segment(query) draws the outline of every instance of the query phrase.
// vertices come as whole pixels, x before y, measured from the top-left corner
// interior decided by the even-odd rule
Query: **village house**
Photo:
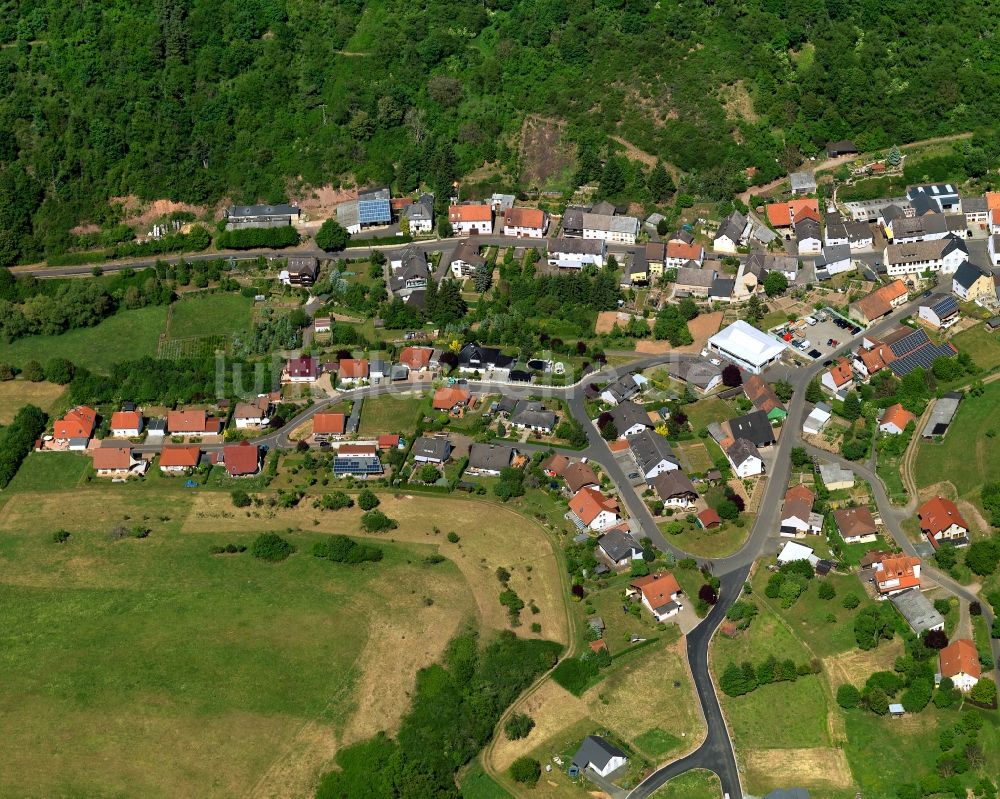
[[[263,228],[282,227],[291,225],[300,218],[300,209],[296,206],[284,204],[268,205],[261,204],[245,206],[229,206],[225,213],[227,230],[254,228]]]
[[[422,347],[410,346],[403,349],[399,354],[398,359],[400,364],[406,366],[412,372],[421,372],[426,371],[432,367],[432,363],[434,350],[429,347]]]
[[[513,207],[503,211],[503,235],[521,238],[544,238],[548,227],[548,215],[543,210],[519,207]]]
[[[555,429],[557,417],[555,413],[545,408],[540,401],[520,400],[511,413],[509,420],[513,428],[520,430],[527,430],[549,434]]]
[[[207,411],[200,409],[191,410],[176,410],[167,412],[167,428],[170,435],[187,437],[192,436],[217,435],[221,432],[222,420],[208,415]]]
[[[600,737],[588,735],[584,740],[570,763],[581,772],[593,771],[603,779],[624,766],[628,761],[626,754],[617,747]]]
[[[780,535],[793,537],[804,534],[819,534],[822,530],[822,516],[811,511],[815,500],[815,494],[806,486],[799,484],[788,489],[785,494],[780,525]]]
[[[930,630],[943,630],[945,625],[944,618],[938,613],[929,600],[917,587],[892,594],[889,599],[905,619],[915,634],[919,636]]]
[[[390,257],[390,273],[387,287],[392,296],[405,300],[416,292],[427,289],[429,274],[428,262],[424,253],[409,246],[399,254]]]
[[[618,216],[595,213],[583,213],[583,238],[602,240],[609,243],[635,245],[639,230],[639,220],[631,216]]]
[[[337,440],[345,435],[346,427],[346,413],[338,412],[322,411],[316,413],[313,417],[313,438],[318,442]]]
[[[109,447],[102,447],[93,451],[93,465],[98,477],[124,478],[130,475],[139,462],[132,457],[131,449],[127,447],[113,446]]]
[[[904,591],[915,588],[919,590],[921,562],[920,558],[914,556],[898,555],[890,555],[882,558],[880,562],[874,565],[874,580],[879,596],[883,598]]]
[[[933,184],[915,185],[907,187],[906,198],[916,206],[932,208],[936,211],[942,213],[950,211],[958,211],[961,206],[961,200],[957,189],[951,184]]]
[[[630,400],[626,400],[610,410],[611,417],[618,431],[618,438],[622,439],[639,434],[643,431],[654,427],[649,415],[643,407]]]
[[[737,439],[742,438],[750,441],[757,447],[765,447],[774,445],[776,441],[774,430],[765,412],[760,410],[756,410],[742,416],[731,419],[726,424],[731,432],[732,437]]]
[[[707,267],[703,268],[697,268],[692,261],[690,265],[683,266],[677,269],[677,273],[674,283],[675,292],[685,292],[694,297],[708,297],[710,291],[718,276],[717,270]]]
[[[695,243],[686,243],[676,241],[667,243],[664,264],[664,268],[678,268],[692,262],[700,267],[704,260],[705,254],[704,249],[699,245]]]
[[[707,508],[696,514],[697,522],[702,529],[713,529],[721,526],[721,518],[717,512],[711,508]]]
[[[802,429],[803,433],[817,435],[821,432],[832,417],[832,408],[828,403],[818,402],[812,409],[804,421]]]
[[[752,253],[747,258],[744,264],[746,272],[755,275],[761,285],[765,281],[768,274],[772,272],[780,273],[791,283],[797,279],[799,272],[799,260],[796,256]]]
[[[588,463],[582,462],[576,462],[568,465],[561,471],[559,475],[565,481],[566,485],[570,492],[575,493],[585,486],[597,486],[599,483],[598,477]]]
[[[594,488],[584,487],[577,492],[571,499],[569,503],[570,510],[583,526],[596,531],[602,531],[615,525],[619,522],[618,507],[617,501],[602,494]]]
[[[921,531],[928,539],[936,550],[942,543],[948,543],[957,547],[963,547],[969,544],[970,527],[958,510],[954,502],[941,496],[935,496],[919,507],[917,513]]]
[[[95,410],[87,406],[82,405],[73,408],[62,417],[54,422],[53,438],[56,443],[67,446],[71,450],[81,450],[86,449],[89,439],[93,436],[96,426],[98,415]]]
[[[631,582],[629,594],[634,596],[637,591],[643,606],[652,614],[656,621],[661,623],[674,616],[682,609],[681,600],[681,589],[675,577],[670,572],[662,572],[635,579]]]
[[[144,425],[144,419],[141,411],[136,410],[124,411],[113,412],[110,423],[110,428],[111,436],[117,438],[138,438],[142,433]]]
[[[468,465],[465,474],[479,476],[499,476],[503,469],[510,467],[517,453],[512,447],[498,444],[474,443],[470,449]]]
[[[198,446],[164,446],[160,452],[159,461],[160,472],[173,475],[186,473],[197,466],[202,452]]]
[[[968,248],[962,240],[952,235],[943,238],[929,241],[920,241],[903,244],[889,244],[883,252],[883,263],[889,276],[914,275],[930,272],[942,272],[946,274],[954,274],[962,262],[968,258]]]
[[[966,260],[960,264],[953,277],[952,284],[952,292],[961,299],[968,302],[995,301],[997,297],[993,274]],[[990,241],[995,238],[991,236]]]
[[[879,430],[884,433],[892,435],[899,435],[904,432],[908,424],[916,420],[915,415],[906,410],[900,403],[895,403],[884,410],[879,422]]]
[[[279,274],[279,281],[285,285],[308,288],[315,284],[319,271],[318,259],[313,256],[290,256],[287,260],[285,269],[281,270]]]
[[[977,649],[974,642],[969,639],[956,639],[939,651],[939,671],[937,675],[936,684],[940,684],[941,679],[946,677],[952,680],[955,687],[964,693],[969,692],[978,682],[981,676],[981,666]]]
[[[961,206],[970,228],[978,224],[982,228],[989,224],[989,209],[985,197],[979,196],[961,198]]]
[[[786,409],[772,388],[758,375],[752,375],[742,383],[744,394],[757,410],[765,413],[769,421],[776,421],[784,419],[787,415]]]
[[[268,425],[271,406],[270,398],[266,395],[257,397],[254,401],[237,403],[234,411],[233,418],[237,429],[259,429]]]
[[[618,569],[627,568],[633,560],[641,560],[643,556],[643,549],[627,530],[615,529],[610,530],[598,538],[597,555],[607,561],[612,568]]]
[[[378,476],[384,472],[378,453],[378,447],[376,443],[348,444],[340,444],[333,461],[333,474],[337,477],[351,476],[357,479],[365,479]]]
[[[365,359],[348,358],[339,360],[337,375],[337,383],[341,386],[345,386],[358,385],[369,379],[369,361]]]
[[[803,211],[796,220],[793,227],[794,236],[797,243],[797,251],[800,256],[819,253],[822,247],[821,225],[818,216],[805,211]]]
[[[467,389],[457,386],[449,386],[437,389],[433,397],[432,406],[434,410],[446,411],[450,412],[458,410],[465,407],[469,402],[471,398],[471,394]]]
[[[452,444],[448,436],[422,436],[415,441],[411,452],[415,461],[419,463],[428,463],[437,465],[445,463],[451,456]]]
[[[679,469],[680,465],[667,439],[663,436],[649,429],[643,430],[627,437],[632,454],[645,480],[650,483],[655,477],[666,472]]]
[[[867,507],[840,508],[832,513],[838,531],[846,544],[873,542],[877,540],[877,528],[873,516]]]
[[[843,396],[854,386],[854,376],[850,360],[844,357],[840,357],[835,364],[822,375],[821,383],[824,388],[836,396]]]
[[[814,173],[810,171],[801,171],[789,173],[789,178],[791,193],[795,195],[815,193],[817,189],[817,184],[815,178]]]
[[[427,235],[433,233],[433,220],[434,198],[433,194],[424,193],[414,202],[407,205],[400,210],[400,216],[401,220],[405,219],[411,235]]]
[[[763,474],[764,470],[763,461],[757,448],[752,442],[746,439],[740,438],[733,441],[725,450],[726,457],[738,477],[747,478]]]
[[[890,220],[883,227],[887,239],[896,244],[902,244],[923,241],[931,241],[944,238],[950,233],[948,223],[944,215],[940,213],[929,213],[924,215],[912,217],[901,217]]]
[[[751,228],[750,220],[738,211],[734,210],[722,223],[718,229],[713,242],[713,249],[717,252],[735,254],[739,248],[745,244]]]
[[[498,348],[478,345],[473,343],[465,343],[458,353],[458,369],[462,372],[483,372],[497,370],[508,370],[514,365],[515,361],[513,357],[503,354]]]
[[[923,323],[935,329],[945,330],[951,327],[960,320],[960,310],[957,300],[950,294],[936,293],[920,304],[918,308],[918,319]],[[989,282],[992,283],[992,275]]]
[[[779,231],[788,232],[792,229],[797,217],[799,217],[804,213],[811,214],[818,220],[820,211],[818,200],[814,198],[798,198],[785,202],[774,202],[767,205],[766,210],[767,218],[770,225]]]
[[[288,359],[284,371],[283,378],[283,382],[293,383],[311,383],[316,381],[319,376],[319,364],[316,358],[306,356],[304,357],[297,357]]]
[[[455,250],[450,263],[450,269],[453,276],[458,279],[473,277],[477,269],[485,267],[487,261],[479,252],[479,245],[470,239],[460,243]]]
[[[1000,265],[1000,234],[991,234],[988,239],[987,248],[990,261],[993,266],[997,266]]]
[[[548,263],[561,269],[581,269],[585,266],[592,265],[600,269],[605,265],[607,252],[606,243],[603,239],[588,239],[561,237],[547,240],[547,257]]]
[[[487,204],[463,204],[450,206],[449,211],[449,221],[456,235],[488,235],[492,233],[493,223],[493,209]]]
[[[261,468],[261,460],[260,449],[257,445],[247,441],[223,446],[222,459],[229,477],[248,477],[258,474]]]
[[[889,314],[893,309],[905,304],[909,298],[906,287],[902,280],[897,279],[849,305],[849,317],[867,325]]]
[[[718,387],[722,383],[721,368],[707,360],[680,360],[674,359],[667,367],[669,375],[674,378],[685,382],[699,393],[706,394]]]
[[[680,468],[658,474],[648,482],[666,508],[684,509],[692,507],[698,499],[699,495],[689,477]]]
[[[827,245],[823,247],[814,262],[817,279],[824,280],[855,268],[852,258],[852,252],[850,246],[846,244]]]

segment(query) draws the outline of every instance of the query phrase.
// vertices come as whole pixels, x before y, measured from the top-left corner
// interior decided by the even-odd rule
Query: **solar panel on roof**
[[[949,345],[941,345],[929,344],[914,351],[905,356],[890,363],[889,367],[896,376],[902,377],[908,374],[918,367],[930,370],[934,360],[940,357],[953,357],[957,352]]]
[[[890,348],[897,357],[901,357],[914,350],[928,343],[929,339],[925,330],[915,330],[914,332],[896,342],[890,345]]]

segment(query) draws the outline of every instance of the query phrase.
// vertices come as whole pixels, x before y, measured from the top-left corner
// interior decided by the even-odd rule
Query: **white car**
[[[812,316],[808,316],[803,320],[810,326],[814,326],[817,324],[818,320]]]
[[[721,360],[717,358],[711,358],[710,361],[713,365],[720,366],[721,364]]]

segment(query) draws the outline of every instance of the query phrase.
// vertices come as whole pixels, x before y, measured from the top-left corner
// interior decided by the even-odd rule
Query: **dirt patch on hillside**
[[[679,347],[672,347],[669,342],[646,339],[636,341],[635,352],[643,354],[665,354],[672,351],[680,353],[693,353],[700,352],[704,347],[708,338],[718,332],[724,317],[724,313],[720,311],[699,316],[688,322],[688,327],[693,339],[692,344]]]
[[[842,684],[849,683],[860,689],[873,672],[883,670],[891,670],[896,658],[904,653],[900,639],[895,639],[871,651],[851,650],[835,656],[825,658],[824,663],[829,681],[834,692]]]
[[[854,783],[844,752],[840,749],[828,748],[806,748],[802,749],[760,749],[743,751],[743,756],[748,774],[747,782],[751,782],[749,774],[754,774],[757,778],[752,782],[756,789],[762,783],[771,787],[779,785],[811,785],[820,784],[849,789]]]
[[[517,710],[530,716],[536,724],[526,739],[512,741],[501,733],[496,744],[492,750],[492,767],[498,771],[506,770],[516,758],[576,723],[586,718],[588,714],[587,703],[571,694],[550,679],[518,706]]]
[[[627,156],[630,160],[638,161],[648,167],[654,166],[658,159],[654,155],[647,153],[620,136],[610,136],[611,139],[621,145],[624,149]]]
[[[616,323],[620,328],[625,328],[629,323],[633,316],[632,314],[618,311],[605,311],[598,313],[597,319],[595,325],[595,334],[601,334],[610,333]],[[655,321],[652,317],[646,320],[651,330]]]
[[[522,167],[521,182],[530,187],[543,187],[574,166],[576,160],[575,147],[564,139],[566,121],[529,114],[523,122],[521,132],[520,160]]]
[[[760,120],[753,107],[753,101],[743,81],[739,80],[733,84],[719,87],[720,100],[728,117],[735,121],[744,120],[754,125]]]
[[[159,219],[166,217],[175,212],[190,212],[200,219],[210,212],[208,207],[173,201],[168,199],[159,199],[151,201],[144,201],[134,195],[128,195],[111,198],[108,202],[121,204],[124,217],[122,222],[135,228],[141,233]]]
[[[304,214],[308,215],[312,220],[326,219],[335,215],[336,207],[340,204],[357,198],[358,194],[357,188],[335,188],[330,183],[323,186],[293,189],[289,188],[289,196],[293,204],[297,204]]]

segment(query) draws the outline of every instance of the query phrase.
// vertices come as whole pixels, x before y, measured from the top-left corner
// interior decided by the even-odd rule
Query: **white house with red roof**
[[[68,445],[70,449],[85,449],[89,440],[93,435],[96,426],[97,412],[90,407],[81,405],[74,408],[67,412],[62,418],[55,421],[53,438],[57,443]]]
[[[131,411],[118,411],[112,414],[110,425],[111,436],[117,438],[136,438],[140,436],[142,432],[144,424],[143,414],[140,411],[135,410]]]
[[[590,487],[583,487],[571,499],[569,505],[571,511],[585,527],[597,531],[602,531],[611,527],[618,523],[619,519],[618,511],[619,507],[617,501]]]
[[[449,221],[454,232],[459,235],[473,235],[477,234],[488,235],[492,233],[493,221],[493,212],[491,206],[487,204],[464,204],[449,206]]]
[[[913,588],[919,588],[920,584],[921,564],[920,558],[914,556],[896,555],[891,555],[882,558],[880,562],[875,564],[874,581],[880,597],[886,597]]]
[[[357,385],[369,379],[369,361],[366,359],[358,359],[350,358],[348,359],[340,359],[338,367],[338,385],[344,386],[351,385]]]
[[[935,496],[926,502],[918,508],[918,518],[921,531],[928,539],[935,549],[942,543],[946,542],[958,547],[968,546],[969,540],[969,526],[953,501],[941,496]]]
[[[822,386],[832,393],[838,395],[851,389],[854,384],[854,376],[850,360],[842,356],[830,369],[823,373],[821,380]]]
[[[939,655],[939,670],[937,683],[940,679],[946,677],[952,680],[954,686],[963,692],[968,692],[977,684],[981,676],[981,666],[977,650],[974,642],[968,639],[958,639],[941,649]]]
[[[668,572],[664,572],[639,578],[630,582],[631,596],[637,591],[641,598],[641,602],[659,623],[677,614],[683,607],[680,601],[681,591],[679,584],[674,576]]]
[[[503,216],[503,231],[505,236],[543,238],[547,230],[548,224],[548,216],[543,210],[519,207],[512,207],[505,210]]]

